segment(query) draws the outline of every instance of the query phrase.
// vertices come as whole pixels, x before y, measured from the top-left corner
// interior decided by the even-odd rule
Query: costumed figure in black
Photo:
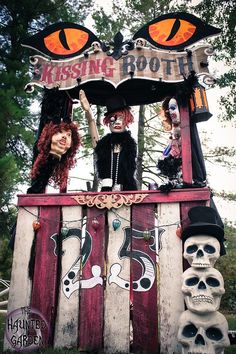
[[[101,185],[101,191],[137,190],[137,184],[134,176],[136,168],[136,159],[137,149],[135,140],[131,137],[131,133],[126,129],[130,123],[134,122],[134,118],[126,104],[124,98],[118,95],[115,95],[109,98],[106,103],[107,111],[103,123],[109,127],[111,132],[99,139],[97,128],[94,117],[84,91],[80,89],[80,101],[85,113],[89,125],[93,148],[94,148],[96,159],[96,166]]]
[[[193,180],[191,185],[187,184],[182,180],[181,171],[182,160],[181,143],[181,132],[180,125],[181,119],[177,99],[173,97],[166,97],[162,104],[162,123],[166,131],[171,131],[170,143],[164,151],[163,156],[158,162],[158,168],[163,176],[169,177],[168,190],[177,187],[181,188],[188,187],[204,187],[206,184],[206,170],[202,151],[196,123],[190,116],[190,132],[191,146],[192,168],[192,176]]]
[[[162,104],[162,115],[161,113],[162,124],[166,132],[170,132],[169,143],[163,152],[162,157],[158,161],[157,167],[161,175],[168,178],[169,182],[161,188],[173,188],[182,183],[182,173],[181,169],[182,163],[181,137],[180,120],[180,114],[177,102],[174,97],[166,97]]]

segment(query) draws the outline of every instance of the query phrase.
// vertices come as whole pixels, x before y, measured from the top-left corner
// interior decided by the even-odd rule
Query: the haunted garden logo
[[[48,337],[49,333],[49,327],[46,320],[43,316],[38,310],[28,307],[22,307],[13,311],[7,316],[6,323],[6,337],[12,349],[16,351],[31,351],[37,349],[43,348]]]

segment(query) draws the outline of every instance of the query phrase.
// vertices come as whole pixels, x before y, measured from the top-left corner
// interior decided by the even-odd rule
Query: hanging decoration
[[[120,225],[121,225],[121,221],[119,219],[115,219],[112,221],[112,225],[115,232],[117,229],[119,229]]]
[[[33,225],[33,230],[36,231],[40,229],[41,225],[39,220],[35,220],[34,222],[33,220],[32,227]]]
[[[92,219],[92,223],[91,221],[93,229],[96,231],[98,230],[100,224],[99,223],[98,219],[95,217]]]
[[[68,232],[69,232],[69,228],[67,226],[63,226],[61,229],[61,234],[63,237],[67,236]]]
[[[151,237],[151,233],[147,228],[144,232],[143,230],[143,237],[145,241],[148,241]]]
[[[194,91],[191,97],[190,98],[190,106],[191,116],[194,120],[196,122],[207,121],[212,115],[209,111],[208,103],[205,88],[197,82],[194,87]]]
[[[176,230],[176,233],[177,237],[181,238],[182,236],[182,228],[180,224],[179,224]]]

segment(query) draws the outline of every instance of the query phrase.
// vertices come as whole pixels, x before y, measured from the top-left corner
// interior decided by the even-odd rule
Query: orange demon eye
[[[67,29],[59,30],[55,32],[51,33],[51,34],[44,38],[44,43],[46,47],[51,53],[59,55],[68,55],[73,54],[77,52],[83,48],[87,42],[89,37],[88,33],[78,29],[69,28]]]
[[[22,46],[29,47],[42,53],[48,56],[53,59],[60,59],[71,58],[77,56],[82,53],[87,49],[91,47],[92,43],[96,41],[102,45],[100,41],[94,33],[82,26],[74,23],[68,22],[60,22],[51,25],[45,28],[45,29],[26,39],[22,42]]]
[[[159,44],[167,46],[174,46],[179,45],[184,43],[192,37],[196,30],[196,26],[187,21],[183,20],[167,19],[153,24],[149,26],[149,34],[153,41]]]
[[[181,50],[206,37],[219,34],[221,30],[206,23],[201,20],[194,15],[182,12],[178,12],[174,13],[170,13],[165,15],[162,15],[143,26],[141,29],[137,31],[133,37],[134,41],[138,38],[143,38],[150,42],[154,47],[170,50]]]

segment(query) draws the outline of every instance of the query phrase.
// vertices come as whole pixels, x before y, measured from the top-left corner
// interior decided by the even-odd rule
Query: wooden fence
[[[144,191],[113,193],[93,193],[21,195],[18,200],[19,208],[8,307],[8,319],[4,344],[4,349],[17,350],[23,341],[13,344],[11,333],[12,325],[9,321],[10,315],[21,309],[31,309],[31,317],[37,313],[42,317],[47,325],[42,331],[42,347],[67,348],[77,347],[84,350],[101,351],[112,354],[117,353],[180,353],[181,349],[176,339],[178,318],[185,308],[181,288],[181,278],[183,271],[182,242],[176,231],[180,223],[185,227],[188,223],[188,209],[196,205],[208,205],[210,194],[208,188],[177,189],[165,194],[158,191]],[[40,228],[35,231],[32,225],[39,220]],[[33,344],[28,342],[28,347]]]

